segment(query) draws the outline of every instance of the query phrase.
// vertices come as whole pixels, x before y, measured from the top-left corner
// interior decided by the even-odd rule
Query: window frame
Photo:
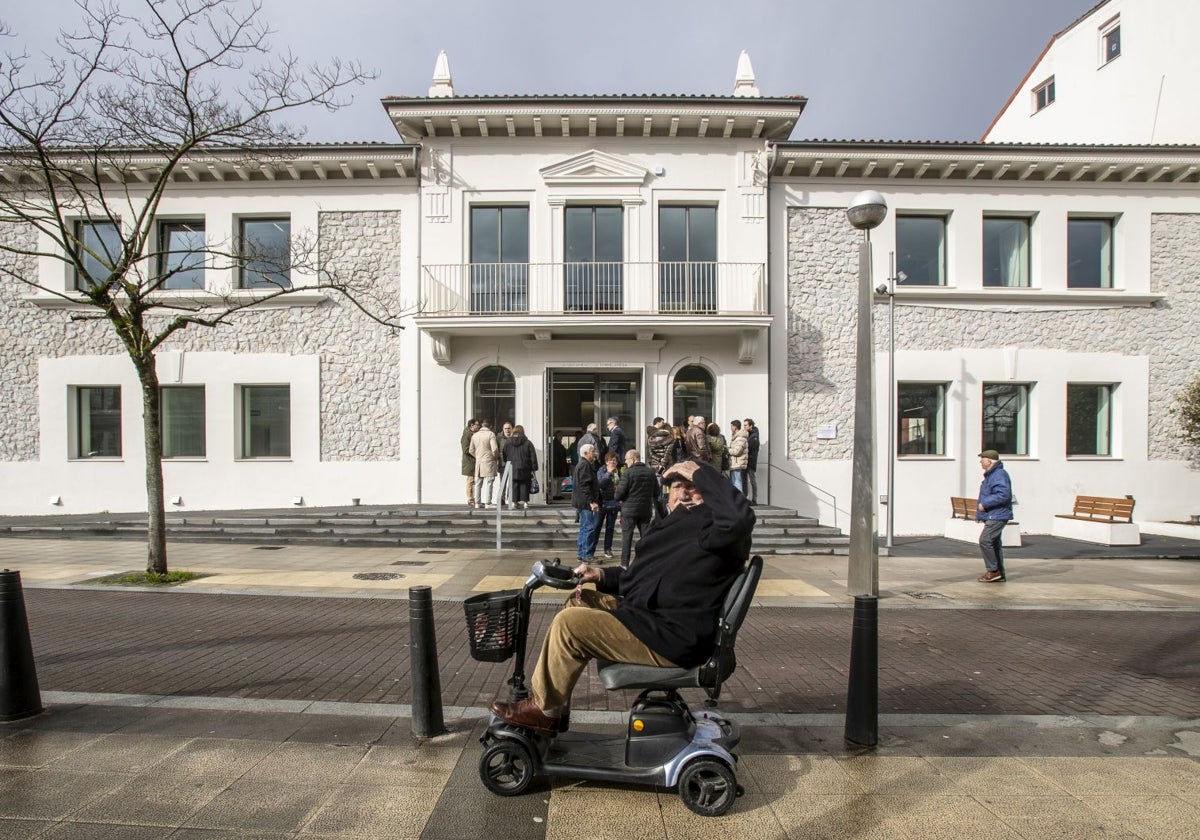
[[[159,420],[161,452],[163,460],[202,460],[207,458],[207,394],[205,385],[183,384],[160,385]],[[173,454],[168,447],[168,441],[171,436],[168,414],[169,401],[166,396],[169,392],[181,392],[183,391],[198,391],[201,397],[199,408],[199,431],[200,451],[177,454]]]
[[[1122,52],[1121,23],[1119,14],[1101,26],[1098,31],[1099,35],[1100,67],[1106,66],[1121,56]],[[1115,42],[1116,48],[1115,54],[1110,55],[1111,46]]]
[[[72,460],[121,460],[123,456],[123,393],[120,385],[87,384],[71,386],[71,397],[69,405],[70,417],[70,443],[68,456]],[[116,420],[115,451],[101,452],[92,449],[90,439],[85,447],[85,435],[90,436],[96,423],[89,406],[92,391],[106,391],[115,392],[116,398],[115,416]],[[110,413],[115,409],[107,409]]]
[[[984,213],[982,217],[981,232],[981,269],[980,286],[986,289],[1028,289],[1035,288],[1032,275],[1033,265],[1032,250],[1034,217],[1016,213]],[[1013,284],[989,283],[990,270],[988,226],[990,222],[1020,223],[1023,239],[1018,248],[1023,253],[1020,268],[1024,283]]]
[[[470,267],[470,311],[474,313],[527,312],[529,307],[530,242],[532,216],[529,203],[479,203],[469,205],[468,220],[468,250]],[[515,246],[515,241],[505,239],[505,218],[508,213],[524,210],[525,236],[522,259],[514,259],[522,254],[506,254],[506,245]],[[486,221],[495,225],[496,260],[479,260],[477,248],[484,244],[477,241],[476,233],[484,229],[476,215],[494,211],[495,217]]]
[[[1111,459],[1115,457],[1114,446],[1115,442],[1114,427],[1116,401],[1118,393],[1118,384],[1109,382],[1066,382],[1064,455],[1069,459]],[[1072,389],[1094,389],[1105,394],[1098,402],[1103,413],[1103,422],[1105,437],[1103,447],[1108,451],[1100,452],[1095,451],[1079,452],[1072,452],[1073,435],[1072,430],[1072,421],[1078,412],[1072,412]],[[1094,441],[1098,440],[1100,424],[1098,421],[1089,436]],[[1098,419],[1100,415],[1099,410],[1093,419]],[[1099,449],[1101,446],[1093,446],[1092,449]]]
[[[895,215],[894,230],[897,260],[896,264],[897,278],[904,274],[904,278],[897,285],[918,288],[945,288],[949,286],[948,277],[948,232],[949,214],[929,212],[897,211]],[[937,282],[932,283],[915,281],[913,272],[905,271],[905,256],[902,250],[901,231],[902,221],[937,221],[939,228],[939,240],[937,246]]]
[[[662,202],[657,207],[656,230],[658,265],[657,307],[660,313],[712,313],[717,311],[719,294],[720,226],[719,204],[714,202]],[[672,223],[670,216],[681,213],[681,237],[678,241],[666,235]],[[681,253],[674,253],[676,245],[682,245]]]
[[[95,258],[85,252],[85,229],[95,231],[101,228],[111,228],[115,236],[116,243],[104,243],[102,235],[97,244],[102,245],[106,255],[119,259],[123,243],[119,218],[115,220],[109,218],[98,220],[87,218],[81,218],[74,221],[72,228],[74,235],[73,247],[76,258],[86,267],[89,261],[96,262]],[[72,274],[73,291],[86,292],[91,286],[100,285],[94,282],[84,283],[82,275],[78,267],[74,267]],[[118,251],[115,255],[108,252],[108,244],[116,244]]]
[[[1056,101],[1056,83],[1055,76],[1051,75],[1050,77],[1032,89],[1033,105],[1033,113],[1038,113],[1044,110]]]
[[[156,221],[157,251],[155,269],[159,284],[157,289],[172,291],[193,291],[206,289],[207,253],[204,246],[198,251],[192,250],[180,251],[172,250],[171,234],[186,226],[192,226],[190,233],[199,233],[203,241],[206,235],[206,225],[204,217],[193,218],[161,219]],[[172,256],[179,254],[183,256],[199,254],[200,258],[199,265],[182,268],[169,266]],[[192,275],[195,271],[199,273],[199,283],[192,282],[186,285],[173,285],[178,278]],[[172,270],[176,273],[168,275]]]
[[[291,215],[272,215],[270,216],[242,216],[237,219],[238,241],[238,288],[242,290],[277,290],[294,288],[291,278]],[[285,272],[273,272],[256,268],[260,264],[265,268],[271,268],[264,258],[274,256],[269,254],[258,255],[258,260],[247,253],[246,246],[251,239],[247,232],[247,225],[286,225],[287,252],[282,256],[287,264]],[[273,274],[282,277],[282,281],[277,283],[267,279],[247,282],[252,275],[263,278]]]
[[[238,412],[237,461],[291,460],[292,455],[292,418],[291,383],[249,383],[238,385]],[[249,414],[253,404],[251,398],[252,392],[266,389],[285,390],[287,395],[287,418],[286,453],[270,452],[258,454],[254,451],[255,439],[255,430],[252,418]]]
[[[1094,290],[1117,289],[1115,273],[1115,253],[1117,216],[1087,215],[1069,214],[1067,220],[1066,245],[1066,255],[1067,261],[1065,282],[1068,289]],[[1100,254],[1101,261],[1100,280],[1098,285],[1072,283],[1072,226],[1078,223],[1105,223],[1107,227],[1107,242],[1105,247],[1106,253]],[[1103,277],[1103,263],[1107,258],[1107,278]]]
[[[942,381],[898,380],[895,385],[895,417],[896,421],[895,438],[895,456],[899,458],[927,458],[946,457],[948,453],[946,437],[946,407],[950,383]],[[904,428],[905,412],[902,408],[902,393],[907,385],[913,388],[931,388],[936,389],[934,396],[936,403],[931,422],[925,422],[931,418],[924,417],[907,419],[921,419],[923,427],[928,427],[926,432],[919,438],[933,441],[933,451],[902,451],[906,442]]]
[[[1033,457],[1033,447],[1031,437],[1034,428],[1032,413],[1035,382],[993,382],[985,381],[980,384],[981,406],[980,429],[981,451],[987,449],[995,449],[1002,455],[1017,457]],[[988,437],[988,388],[1015,388],[1022,397],[1016,411],[1016,429],[1014,433],[1017,443],[1016,452],[1008,448],[1006,442],[1001,442],[998,437]]]

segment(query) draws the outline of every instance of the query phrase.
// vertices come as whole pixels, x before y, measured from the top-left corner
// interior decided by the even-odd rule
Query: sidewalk
[[[747,793],[724,819],[693,816],[670,791],[588,783],[554,784],[508,800],[488,794],[476,776],[485,703],[511,664],[481,665],[465,657],[459,600],[473,593],[521,585],[532,559],[529,555],[385,549],[172,544],[171,566],[212,575],[166,592],[145,593],[86,583],[99,576],[144,566],[144,544],[105,541],[0,539],[0,566],[22,571],[46,714],[0,726],[0,838],[438,838],[922,838],[1180,838],[1200,835],[1200,697],[1196,642],[1200,617],[1200,563],[1187,560],[1010,557],[1008,584],[977,584],[980,562],[970,546],[881,559],[881,744],[872,752],[849,751],[841,738],[849,623],[845,557],[771,557],[739,646],[743,661],[720,706],[744,728],[737,776]],[[405,689],[408,586],[433,587],[448,735],[421,743],[412,737]],[[589,677],[572,730],[620,733],[627,703],[598,689]],[[561,593],[539,593],[538,629],[548,620]],[[358,580],[355,575],[403,574],[391,580]]]

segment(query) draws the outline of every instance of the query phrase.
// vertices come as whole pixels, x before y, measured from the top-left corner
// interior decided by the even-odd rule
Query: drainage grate
[[[418,553],[425,554],[448,554],[450,550],[440,549],[423,549],[418,551]]]
[[[404,574],[381,572],[372,572],[368,573],[357,573],[352,576],[357,580],[380,581],[394,580],[403,578]]]
[[[389,565],[401,566],[420,567],[428,566],[428,561],[412,561],[402,560],[393,562]]]
[[[282,550],[285,546],[257,546],[253,548],[256,550],[273,551]]]
[[[916,599],[945,599],[946,596],[935,592],[907,592],[904,594]]]

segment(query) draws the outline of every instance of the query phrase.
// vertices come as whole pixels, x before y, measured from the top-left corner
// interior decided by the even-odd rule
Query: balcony
[[[765,266],[761,263],[692,262],[572,262],[568,263],[491,263],[427,265],[423,267],[421,317],[428,318],[543,316],[592,318],[610,316],[766,316],[767,298]]]

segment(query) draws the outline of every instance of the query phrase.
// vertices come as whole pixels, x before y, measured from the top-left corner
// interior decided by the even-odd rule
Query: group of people
[[[483,509],[507,503],[513,508],[528,508],[534,478],[539,467],[535,446],[526,436],[523,425],[504,422],[499,436],[494,433],[491,419],[478,420],[471,418],[467,422],[461,437],[462,461],[462,473],[466,478],[467,507]],[[512,483],[510,497],[506,499],[502,485],[496,479],[502,475],[505,464],[512,465]]]
[[[759,429],[751,418],[730,421],[730,435],[727,439],[716,422],[707,422],[704,416],[689,416],[686,425],[669,426],[663,418],[656,418],[648,433],[648,459],[651,466],[660,477],[673,464],[688,459],[708,463],[728,477],[734,487],[750,498],[751,505],[757,504],[757,468],[760,445]]]

